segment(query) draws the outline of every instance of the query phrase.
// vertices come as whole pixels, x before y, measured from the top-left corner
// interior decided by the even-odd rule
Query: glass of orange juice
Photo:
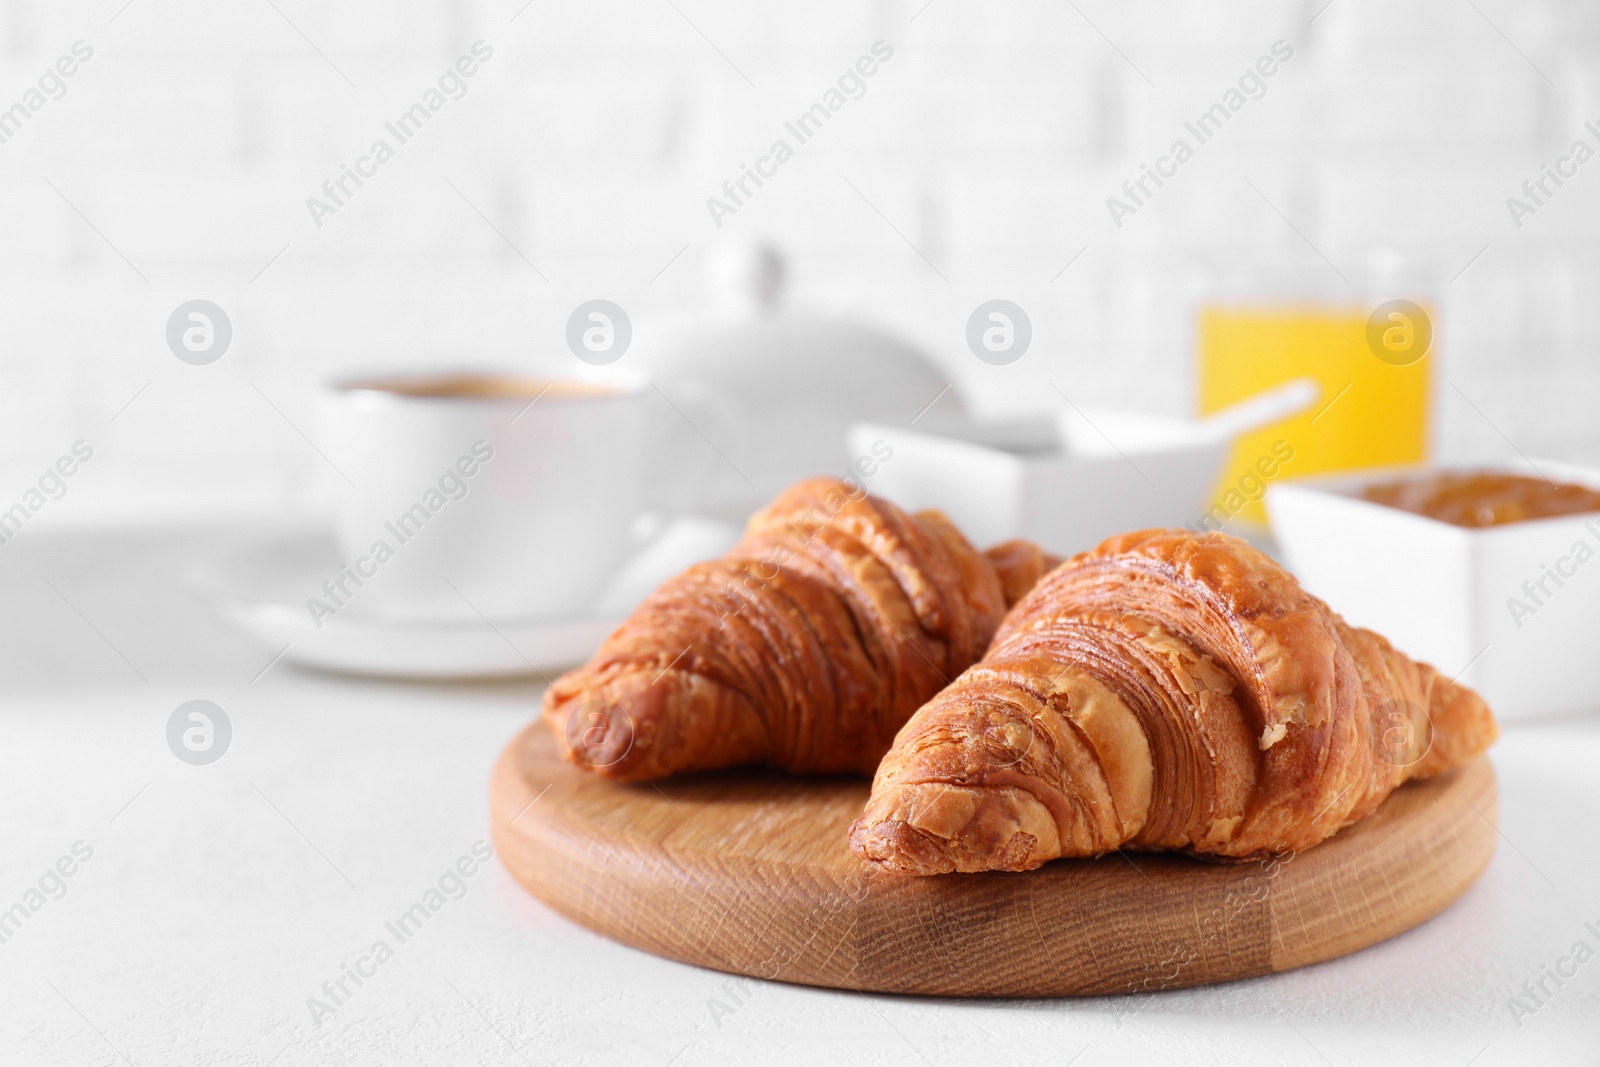
[[[1308,378],[1320,384],[1321,397],[1302,413],[1238,437],[1216,487],[1212,518],[1265,525],[1266,517],[1261,503],[1266,481],[1348,470],[1423,462],[1431,452],[1435,306],[1427,280],[1388,257],[1377,258],[1367,269],[1343,282],[1327,264],[1289,265],[1219,280],[1202,298],[1197,313],[1197,405],[1201,415],[1212,412],[1293,379]]]

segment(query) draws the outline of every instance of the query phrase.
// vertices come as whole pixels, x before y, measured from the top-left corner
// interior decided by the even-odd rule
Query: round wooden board
[[[1270,861],[1218,866],[1171,855],[1115,854],[1097,859],[1057,861],[1033,872],[913,877],[880,872],[849,852],[845,831],[864,806],[870,783],[853,779],[797,779],[766,772],[722,772],[638,785],[607,782],[562,762],[544,725],[536,723],[515,738],[498,759],[491,785],[493,836],[503,863],[535,897],[591,930],[657,955],[735,974],[844,989],[952,996],[1038,996],[1121,993],[1204,984],[1275,972],[1341,956],[1402,932],[1437,914],[1466,890],[1486,866],[1496,846],[1497,788],[1488,760],[1396,791],[1373,816],[1312,850]]]

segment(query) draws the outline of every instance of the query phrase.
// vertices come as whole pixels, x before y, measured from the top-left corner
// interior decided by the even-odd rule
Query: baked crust
[[[835,478],[798,482],[751,519],[741,540],[724,558],[695,565],[651,593],[583,666],[560,677],[544,695],[543,713],[567,759],[606,778],[647,781],[680,772],[759,763],[800,774],[871,773],[909,716],[981,655],[1006,610],[1005,588],[1025,591],[1052,561],[1031,544],[1009,543],[995,560],[976,550],[941,513],[911,514]]]
[[[866,811],[850,830],[851,847],[864,859],[908,874],[1029,869],[1060,856],[1093,856],[1116,849],[1179,850],[1221,861],[1305,849],[1369,814],[1399,783],[1469,762],[1492,744],[1498,729],[1481,697],[1400,653],[1379,635],[1350,626],[1263,553],[1230,536],[1152,529],[1116,537],[1054,569],[1010,610],[983,659],[913,715],[880,766]]]

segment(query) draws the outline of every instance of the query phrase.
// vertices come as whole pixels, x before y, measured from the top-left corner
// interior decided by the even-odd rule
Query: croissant
[[[544,695],[543,713],[566,759],[609,779],[640,781],[695,770],[759,763],[803,774],[872,773],[906,718],[982,654],[1007,606],[1057,561],[1027,542],[1008,542],[983,555],[938,511],[911,514],[838,479],[818,478],[797,483],[750,519],[741,541],[721,559],[695,565],[661,585],[610,635],[587,664],[560,677]]]
[[[1401,782],[1469,763],[1494,741],[1498,727],[1480,696],[1397,651],[1379,635],[1350,626],[1264,554],[1228,535],[1152,530],[1118,536],[1054,569],[1010,610],[983,659],[911,716],[879,768],[865,812],[848,831],[856,854],[884,868],[914,874],[1031,869],[1057,857],[1088,857],[1119,849],[1180,851],[1224,862],[1306,849],[1370,814]]]

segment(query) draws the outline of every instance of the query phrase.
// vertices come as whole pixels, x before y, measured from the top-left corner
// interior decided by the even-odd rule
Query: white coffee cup
[[[455,373],[421,376],[356,378],[333,383],[323,394],[323,431],[330,459],[340,474],[334,531],[346,565],[331,596],[367,612],[402,618],[554,618],[581,615],[641,540],[639,533],[647,517],[646,484],[650,411],[649,387],[526,378],[492,373]]]

